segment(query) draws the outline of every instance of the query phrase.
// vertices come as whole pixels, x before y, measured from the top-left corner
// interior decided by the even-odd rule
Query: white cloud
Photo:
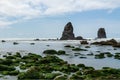
[[[104,9],[111,11],[116,8],[120,7],[120,0],[1,0],[0,3],[0,26],[5,26],[13,24],[15,22],[16,22],[26,19],[30,19],[41,16],[50,15],[54,15],[66,13],[73,12],[79,12],[91,10]]]
[[[10,25],[14,23],[15,22],[5,21],[0,21],[0,28],[4,29],[5,28],[11,28],[9,27],[7,26]],[[3,27],[6,26],[8,27]]]

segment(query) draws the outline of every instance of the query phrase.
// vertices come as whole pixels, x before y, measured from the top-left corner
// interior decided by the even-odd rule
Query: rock
[[[61,36],[60,40],[74,40],[75,38],[73,31],[73,26],[71,22],[68,22],[65,26],[64,30],[62,34],[62,38]]]
[[[114,47],[120,47],[120,43],[119,43],[114,39],[110,39],[112,40],[102,41],[98,42],[94,42],[91,44],[100,45],[110,45]]]
[[[85,46],[85,48],[90,48],[90,46]]]
[[[58,55],[62,55],[67,53],[66,52],[62,50],[59,50],[58,53]]]
[[[79,40],[83,40],[83,37],[82,36],[78,36],[74,39]]]
[[[7,42],[4,40],[0,41],[3,42]]]
[[[105,58],[105,54],[103,53],[99,53],[101,54],[96,54],[95,57],[95,59],[101,59]]]
[[[110,40],[107,41],[113,44],[117,44],[117,41],[114,39],[112,39]]]
[[[34,39],[34,41],[40,41],[40,39]]]
[[[86,49],[82,49],[78,47],[77,48],[73,48],[72,51],[88,51]]]
[[[120,49],[120,43],[116,43],[118,44],[114,44],[113,47],[119,47]]]
[[[104,28],[100,28],[98,31],[98,35],[97,33],[98,37],[96,38],[106,38],[106,33]]]
[[[57,54],[57,51],[52,49],[48,50],[46,50],[42,53],[47,54]]]
[[[20,43],[14,42],[12,43],[15,45],[19,44]]]
[[[88,44],[87,40],[82,40],[84,41],[80,41],[81,44]]]

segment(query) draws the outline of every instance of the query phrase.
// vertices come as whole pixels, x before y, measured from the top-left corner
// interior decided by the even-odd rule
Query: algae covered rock
[[[18,75],[18,80],[27,79],[42,79],[40,77],[39,68],[37,67],[31,67],[27,72],[23,72]]]
[[[42,52],[45,54],[51,54],[52,55],[53,54],[62,55],[66,54],[66,52],[62,50],[58,50],[58,51],[52,49],[50,50],[46,50]]]
[[[66,52],[62,50],[59,50],[58,53],[58,55],[62,55],[67,53]]]
[[[105,58],[105,54],[103,53],[99,53],[101,54],[96,54],[95,57],[95,59],[101,59]]]
[[[82,49],[78,47],[71,49],[74,51],[88,51],[86,49]]]
[[[47,54],[57,54],[57,51],[52,49],[50,50],[46,50],[42,53]]]

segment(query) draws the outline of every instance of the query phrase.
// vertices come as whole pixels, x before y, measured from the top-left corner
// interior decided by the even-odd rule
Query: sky
[[[68,22],[72,22],[74,28],[74,32],[75,36],[83,36],[83,38],[93,38],[97,37],[97,33],[98,29],[102,27],[105,28],[107,35],[108,38],[120,38],[120,0],[0,0],[0,38],[60,38],[62,34],[64,27]]]

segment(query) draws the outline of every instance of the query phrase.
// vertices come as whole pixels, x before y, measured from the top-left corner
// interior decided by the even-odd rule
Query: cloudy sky
[[[74,32],[76,36],[82,36],[86,38],[94,38],[96,37],[98,28],[103,27],[106,29],[107,35],[109,37],[120,37],[120,0],[0,0],[0,38],[56,38],[61,36],[63,29],[66,23],[70,21],[73,24],[74,28]]]

